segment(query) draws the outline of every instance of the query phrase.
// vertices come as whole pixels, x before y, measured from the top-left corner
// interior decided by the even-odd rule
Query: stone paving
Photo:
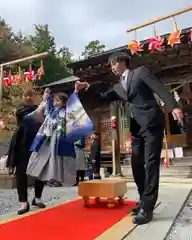
[[[185,205],[174,224],[166,240],[192,240],[192,193],[191,193],[188,200]]]
[[[131,240],[140,240],[138,239],[146,240],[150,239],[151,240],[155,239],[157,240],[190,240],[190,238],[171,238],[171,235],[166,239],[166,237],[169,231],[172,226],[173,222],[178,214],[182,206],[189,194],[191,187],[189,184],[167,183],[165,183],[160,185],[159,201],[162,203],[155,209],[153,221],[148,224],[146,224],[142,226],[138,226],[128,235],[124,238],[122,239]],[[186,225],[183,226],[183,232],[185,229]],[[176,226],[176,231],[177,229],[177,224]],[[150,237],[155,236],[155,238]]]

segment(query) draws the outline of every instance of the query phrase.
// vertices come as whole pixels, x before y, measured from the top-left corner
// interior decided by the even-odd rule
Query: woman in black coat
[[[31,152],[30,154],[30,150],[29,150],[33,140],[37,133],[42,122],[43,118],[43,113],[41,120],[41,115],[39,111],[38,118],[36,121],[29,122],[28,125],[24,124],[24,117],[29,114],[37,110],[37,106],[34,103],[34,94],[33,90],[29,89],[24,92],[22,96],[22,105],[16,110],[17,127],[12,137],[8,153],[7,167],[10,169],[10,173],[16,172],[17,189],[19,201],[21,203],[21,207],[18,211],[19,215],[23,214],[29,211],[30,207],[28,200],[27,191],[28,185],[26,171]],[[35,180],[35,197],[32,202],[32,205],[41,208],[45,208],[45,205],[41,201],[41,197],[44,185],[44,183],[38,180]]]

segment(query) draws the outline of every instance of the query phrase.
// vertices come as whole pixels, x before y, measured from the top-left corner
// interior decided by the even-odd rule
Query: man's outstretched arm
[[[97,102],[97,105],[100,105],[105,104],[105,103],[119,100],[118,96],[114,90],[112,89],[103,93],[101,93],[94,88],[93,85],[88,85],[90,84],[86,83],[77,82],[75,86],[75,91],[77,92],[81,92],[83,89],[82,94],[86,94],[88,95],[90,99],[95,100],[93,101]]]

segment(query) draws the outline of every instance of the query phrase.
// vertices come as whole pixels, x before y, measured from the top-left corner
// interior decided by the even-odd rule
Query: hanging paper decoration
[[[163,48],[164,38],[158,37],[153,37],[155,38],[151,38],[147,41],[150,43],[149,49],[150,48],[152,53],[153,53],[156,51],[154,50],[163,51]]]
[[[14,79],[11,73],[11,72],[10,70],[8,76],[4,78],[4,85],[8,87],[12,86],[13,81]]]
[[[128,48],[131,52],[132,55],[137,54],[138,55],[140,51],[141,53],[143,50],[143,44],[142,46],[140,42],[136,40],[132,40],[130,44],[128,44]]]
[[[136,54],[137,55],[141,52],[143,51],[143,46],[145,46],[141,44],[140,41],[136,40],[137,39],[136,32],[135,30],[135,32],[134,41],[133,39],[129,45],[128,43],[128,48],[131,52],[132,55]]]
[[[181,43],[181,32],[178,28],[175,20],[173,18],[174,32],[169,35],[168,40],[168,44],[172,47],[174,47],[175,44],[177,44]]]
[[[36,76],[37,81],[38,80],[42,78],[41,77],[44,75],[44,71],[43,60],[41,60],[41,64],[37,71]]]
[[[40,67],[37,71],[36,77],[37,79],[41,79],[42,74],[41,69]]]
[[[29,71],[28,72],[24,72],[24,79],[27,81],[31,81],[35,80],[35,73],[32,69],[31,65],[30,63]]]
[[[12,82],[11,82],[9,77],[4,77],[4,84],[7,88],[8,87],[12,85]]]
[[[156,34],[155,25],[154,28],[154,37],[149,39],[148,40],[149,44],[149,48],[153,54],[155,51],[155,50],[162,51],[163,51],[163,48],[164,38],[157,36]]]
[[[19,73],[17,73],[14,78],[14,83],[16,84],[20,84],[21,82],[21,77]]]

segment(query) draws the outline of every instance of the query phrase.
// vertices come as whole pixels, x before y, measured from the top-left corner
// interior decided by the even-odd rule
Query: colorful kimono
[[[45,106],[45,112],[46,118],[34,140],[31,149],[32,153],[29,162],[27,170],[27,174],[31,176],[35,177],[43,181],[48,181],[52,179],[56,180],[56,181],[68,184],[74,184],[76,180],[76,166],[75,155],[74,144],[66,139],[66,131],[65,133],[66,125],[66,112],[65,108],[57,108],[53,106],[53,98],[49,97]]]

